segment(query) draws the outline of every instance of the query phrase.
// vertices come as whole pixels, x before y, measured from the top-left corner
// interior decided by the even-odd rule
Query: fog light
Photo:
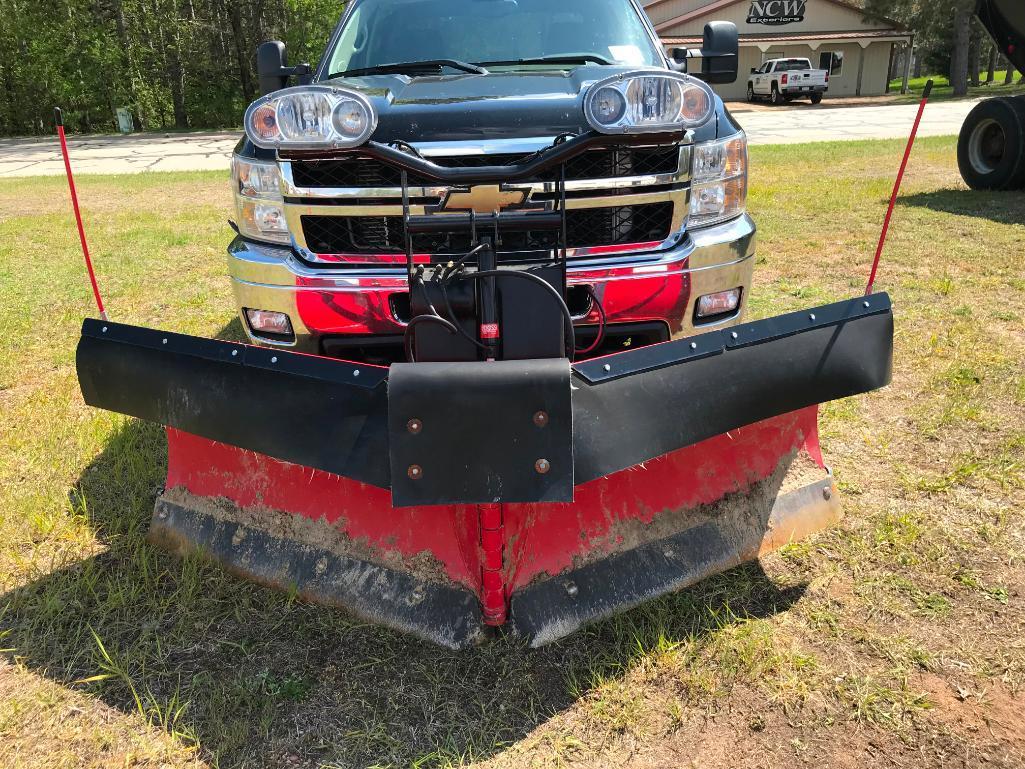
[[[730,290],[709,294],[699,297],[696,308],[696,317],[701,318],[722,315],[735,312],[739,306],[742,289],[738,287]]]
[[[250,327],[254,333],[271,334],[277,336],[293,337],[293,332],[289,317],[286,313],[254,309],[246,309],[246,314]]]

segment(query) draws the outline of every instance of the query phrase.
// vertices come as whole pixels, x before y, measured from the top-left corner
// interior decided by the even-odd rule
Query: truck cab
[[[828,89],[829,74],[827,70],[813,68],[809,59],[803,58],[781,58],[768,60],[759,67],[751,69],[747,89],[747,101],[753,101],[759,97],[767,97],[772,103],[777,105],[794,99],[808,97],[813,104],[819,104]]]
[[[261,80],[267,91],[287,85],[287,73],[299,73],[308,88],[340,96],[352,109],[335,106],[334,120],[359,134],[344,143],[261,141],[259,121],[273,94],[254,104],[247,115],[247,134],[232,157],[238,235],[228,248],[228,264],[240,318],[255,343],[384,364],[404,359],[410,324],[423,302],[411,293],[407,262],[428,264],[460,260],[471,246],[472,235],[443,230],[454,217],[471,215],[479,228],[487,217],[562,211],[562,233],[526,230],[495,233],[494,246],[499,262],[525,261],[560,248],[566,264],[564,293],[580,356],[593,356],[680,337],[736,323],[744,313],[750,290],[755,249],[755,225],[746,213],[747,151],[745,134],[704,81],[719,78],[713,54],[679,61],[668,57],[646,15],[634,0],[566,0],[554,7],[545,0],[355,0],[348,5],[317,68],[286,68],[280,43],[261,49]],[[614,126],[586,151],[533,174],[513,172],[552,147],[577,143],[596,131],[588,95],[598,83],[624,84],[637,75],[659,76],[643,81],[650,110],[661,97],[707,100],[707,114],[682,135],[653,130],[638,137]],[[434,231],[408,234],[408,217],[433,217]],[[289,110],[322,109],[316,102],[296,97]],[[300,134],[313,115],[299,114],[290,130]],[[601,108],[635,110],[608,91],[613,102]],[[435,169],[433,175],[409,169],[407,160]]]

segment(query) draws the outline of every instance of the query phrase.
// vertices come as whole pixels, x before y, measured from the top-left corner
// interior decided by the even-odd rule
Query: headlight
[[[619,134],[666,131],[694,128],[703,124],[711,118],[714,110],[714,98],[710,89],[703,83],[682,74],[667,72],[638,72],[619,75],[599,82],[591,86],[585,99],[585,116],[589,124],[597,131],[608,134]]]
[[[259,240],[288,243],[290,239],[284,212],[278,168],[276,163],[259,162],[232,156],[232,181],[239,228],[243,236]]]
[[[692,153],[692,181],[689,226],[693,228],[715,224],[738,216],[744,212],[746,205],[747,181],[747,152],[746,135],[741,133],[727,139],[695,144]]]
[[[260,147],[289,149],[348,148],[364,144],[376,128],[377,117],[372,105],[366,97],[355,91],[325,86],[302,86],[275,92],[256,101],[247,110],[244,121],[246,132],[252,142]]]

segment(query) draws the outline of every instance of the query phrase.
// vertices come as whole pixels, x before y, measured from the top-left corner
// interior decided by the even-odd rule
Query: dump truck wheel
[[[957,152],[959,169],[964,180],[973,189],[1000,190],[1019,189],[1025,182],[1025,99],[990,98],[980,103],[968,114],[960,133]]]

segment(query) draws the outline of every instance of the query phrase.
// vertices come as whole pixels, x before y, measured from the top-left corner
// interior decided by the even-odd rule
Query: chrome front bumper
[[[744,315],[752,282],[755,246],[755,225],[747,214],[726,223],[687,232],[676,247],[654,253],[571,261],[568,271],[568,285],[591,285],[605,298],[609,323],[661,321],[668,325],[671,337],[677,338],[734,324]],[[313,268],[300,261],[289,247],[258,244],[237,237],[228,248],[229,272],[242,323],[253,342],[270,346],[289,347],[303,352],[320,353],[319,338],[345,335],[376,336],[402,335],[406,324],[396,315],[394,297],[408,293],[404,269],[389,268],[348,270]],[[284,312],[291,318],[296,340],[286,343],[253,334],[243,313],[246,308]],[[742,286],[741,304],[736,314],[710,322],[695,324],[695,304],[699,296]],[[589,326],[597,317],[583,316],[577,322]]]

